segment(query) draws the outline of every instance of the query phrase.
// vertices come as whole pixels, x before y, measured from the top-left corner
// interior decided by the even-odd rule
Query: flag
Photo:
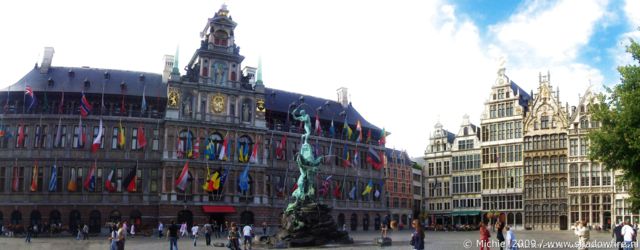
[[[32,175],[31,182],[30,191],[33,192],[37,191],[38,187],[38,163],[36,159],[33,169],[32,167]]]
[[[82,118],[83,117],[85,117],[89,115],[92,109],[92,107],[90,103],[88,101],[83,91],[82,93],[80,110]]]
[[[384,127],[381,131],[379,139],[379,145],[385,145],[386,143],[386,133]]]
[[[223,144],[220,151],[218,159],[221,160],[226,160],[228,155],[228,134],[227,134],[224,139]]]
[[[198,159],[199,157],[200,139],[200,138],[197,134],[196,136],[196,140],[193,151],[193,157],[194,159]]]
[[[56,136],[54,143],[54,147],[59,147],[61,146],[62,138],[62,131],[61,118],[59,118],[59,121],[57,129]]]
[[[137,139],[138,149],[141,149],[145,147],[147,143],[146,138],[144,132],[144,128],[142,124],[139,124],[139,126],[137,130]]]
[[[58,107],[58,113],[61,114],[64,112],[64,90],[61,95],[61,99]]]
[[[143,88],[143,92],[141,106],[141,114],[145,114],[144,113],[147,109],[147,105],[145,95],[146,90],[146,86],[144,87]]]
[[[343,156],[342,163],[343,167],[349,167],[351,163],[350,162],[350,154],[348,148],[348,146],[345,142],[343,152]]]
[[[345,140],[350,140],[352,138],[352,134],[353,132],[348,123],[346,117],[345,120],[343,124],[343,138],[345,138]]]
[[[24,141],[25,137],[24,132],[24,125],[19,125],[18,128],[18,136],[17,141],[18,147],[23,147],[24,145]]]
[[[330,180],[331,182],[332,175],[331,175],[324,179],[323,181],[320,188],[318,194],[324,197],[329,193]]]
[[[258,149],[259,141],[255,143],[254,143],[252,152],[250,157],[249,162],[256,164],[258,163]]]
[[[57,186],[57,167],[54,162],[54,164],[51,170],[51,174],[49,182],[49,186],[48,188],[49,192],[53,192],[56,190]]]
[[[355,167],[359,166],[360,161],[359,152],[356,146],[356,149],[354,151],[353,162],[353,166]]]
[[[293,193],[294,192],[297,190],[298,186],[297,182],[295,182],[291,190],[292,195]]]
[[[124,149],[125,148],[126,140],[125,134],[125,130],[122,126],[121,119],[119,123],[119,128],[117,142],[120,149]]]
[[[186,162],[179,177],[176,181],[175,184],[178,189],[184,192],[186,189],[187,183],[189,179],[188,166],[188,161],[186,161]]]
[[[208,139],[207,140],[207,144],[205,148],[205,159],[208,160],[213,160],[215,157],[215,146],[212,140]]]
[[[122,94],[122,98],[121,103],[120,112],[121,114],[125,114],[126,113],[125,102],[125,96],[126,95]]]
[[[286,155],[286,133],[281,139],[281,140],[277,146],[276,149],[276,158],[279,160],[284,160]]]
[[[211,179],[210,169],[211,168],[207,167],[207,174],[204,182],[202,186],[203,190],[207,192],[209,192],[213,191],[213,182]]]
[[[193,156],[193,146],[191,132],[189,131],[187,131],[186,148],[186,154],[188,158],[192,158]]]
[[[220,183],[221,179],[220,177],[221,171],[217,171],[211,176],[212,186],[212,191],[215,191],[220,189]]]
[[[137,171],[138,165],[137,162],[135,166],[125,178],[123,181],[123,187],[126,187],[127,191],[130,192],[134,192],[138,191],[136,189]]]
[[[226,182],[227,176],[228,178],[229,169],[225,167],[225,170],[220,178],[219,182],[219,186],[218,190],[222,190],[223,189]],[[215,186],[215,183],[214,184]]]
[[[240,176],[239,181],[239,187],[242,193],[243,192],[248,191],[250,186],[249,183],[249,178],[248,174],[249,168],[250,165],[248,163],[245,167],[245,168]]]
[[[92,166],[87,174],[86,178],[83,185],[84,189],[90,192],[94,192],[95,188],[96,177],[95,174],[97,162],[97,159]]]
[[[110,172],[110,173],[105,181],[105,187],[107,191],[111,192],[115,192],[117,190],[115,186],[113,184],[112,180],[114,173],[115,175],[115,171],[113,168]]]
[[[380,193],[381,194],[379,189],[376,187],[374,194],[374,196],[376,199],[380,197]]]
[[[180,138],[178,137],[177,153],[177,157],[180,158],[184,158],[184,141]]]
[[[332,138],[336,137],[335,136],[335,129],[334,124],[332,119],[331,121],[331,125],[329,131],[331,139]]]
[[[69,181],[67,185],[67,189],[69,192],[73,192],[77,191],[76,174],[76,172],[74,171],[72,171],[71,174]],[[78,171],[81,171],[81,169],[78,169]]]
[[[103,124],[102,119],[100,119],[98,131],[98,133],[94,139],[93,142],[91,150],[92,153],[98,152],[97,151],[100,147],[103,134]]]
[[[17,165],[17,160],[13,169],[12,187],[12,191],[14,192],[18,192],[19,190],[19,168]]]
[[[363,136],[361,124],[359,120],[358,119],[356,126],[356,130],[358,134],[356,138],[357,143],[358,142],[362,142]]]
[[[316,135],[321,136],[322,132],[321,124],[320,121],[318,112],[316,112],[315,127],[315,129]]]
[[[349,193],[349,198],[352,200],[356,199],[356,194],[357,190],[356,185],[357,187],[357,182],[356,182]]]
[[[238,142],[238,158],[239,162],[246,163],[248,160],[249,155],[248,154],[248,150],[249,146],[247,142]]]
[[[383,163],[379,153],[377,152],[370,146],[367,153],[366,159],[367,163],[371,164],[374,169],[378,170],[382,167]]]
[[[371,129],[368,129],[366,141],[367,144],[371,143]]]
[[[41,111],[45,112],[49,112],[49,105],[48,101],[47,94],[48,93],[44,92],[44,103],[43,110]]]
[[[83,130],[82,117],[79,119],[78,130],[78,140],[76,146],[78,148],[83,148],[85,144],[86,140],[86,135]]]
[[[371,193],[373,186],[372,180],[371,179],[365,187],[364,191],[362,192],[362,196],[364,196],[370,193]]]
[[[339,183],[340,182],[336,182],[336,183],[334,187],[333,193],[334,197],[339,199],[340,197],[341,199],[341,187]]]
[[[27,102],[28,104],[29,102],[29,105],[26,112],[29,112],[33,107],[37,105],[36,97],[35,96],[32,87],[28,85],[26,85],[25,91],[25,95],[30,99],[28,102],[25,99],[25,106]]]

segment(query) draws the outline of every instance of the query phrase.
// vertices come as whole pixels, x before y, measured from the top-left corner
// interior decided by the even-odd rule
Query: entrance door
[[[603,218],[604,222],[603,229],[605,230],[609,230],[611,227],[611,212],[607,212],[609,211],[603,213]]]
[[[559,221],[560,225],[559,226],[560,230],[567,230],[568,228],[568,222],[567,224],[568,219],[566,215],[562,215],[559,217]]]

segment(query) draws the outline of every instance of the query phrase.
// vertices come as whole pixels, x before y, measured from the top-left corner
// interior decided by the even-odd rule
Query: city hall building
[[[294,108],[300,105],[310,115],[313,131],[309,140],[317,156],[325,156],[319,169],[316,182],[320,202],[333,206],[334,220],[352,230],[373,230],[388,212],[384,185],[385,132],[369,122],[349,102],[346,88],[339,89],[337,101],[268,88],[262,81],[260,68],[242,67],[243,58],[234,36],[235,23],[224,5],[208,22],[201,35],[200,45],[186,65],[186,74],[180,74],[178,59],[166,55],[162,74],[97,68],[52,66],[54,48],[45,48],[44,59],[16,83],[0,91],[0,198],[0,224],[17,228],[34,224],[46,226],[57,225],[72,232],[81,225],[88,224],[92,233],[100,232],[108,222],[127,220],[144,232],[151,232],[159,221],[196,223],[233,221],[245,224],[262,224],[279,225],[279,219],[294,190],[299,171],[295,161],[301,142],[302,125],[290,116]]]

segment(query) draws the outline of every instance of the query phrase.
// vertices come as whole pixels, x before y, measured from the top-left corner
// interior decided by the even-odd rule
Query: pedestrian
[[[206,246],[210,246],[211,244],[211,239],[212,227],[210,223],[206,223],[203,227],[204,234],[206,243]]]
[[[381,237],[384,238],[382,239],[387,238],[388,228],[387,224],[383,222],[380,226],[381,230]]]
[[[624,238],[624,250],[630,250],[634,248],[633,244],[635,244],[634,240],[633,239],[635,235],[635,231],[634,230],[630,225],[628,221],[627,220],[621,230],[621,232]]]
[[[248,247],[248,249],[251,250],[252,248],[252,244],[253,228],[248,224],[244,226],[242,232],[243,230],[244,246],[244,250],[247,250],[247,245]]]
[[[31,239],[32,235],[33,225],[31,225],[27,228],[26,232],[26,236],[25,241],[27,243],[31,243]]]
[[[425,238],[424,230],[419,220],[415,218],[412,222],[412,226],[415,230],[412,235],[411,241],[410,243],[413,247],[414,250],[424,250],[424,236]]]
[[[490,250],[489,245],[489,238],[491,237],[490,232],[486,227],[484,223],[485,222],[480,222],[479,226],[480,236],[480,250],[485,250],[483,249]]]
[[[83,232],[82,234],[82,229],[79,225],[76,229],[77,230],[76,235],[76,240],[81,240]]]
[[[33,237],[36,238],[38,237],[39,229],[38,224],[34,224],[33,229]]]
[[[624,235],[623,237],[622,232],[623,223],[621,222],[620,222],[613,228],[612,237],[615,239],[617,248],[619,250],[623,250]]]
[[[83,228],[82,229],[83,236],[83,240],[88,240],[89,230],[89,228],[87,224],[84,224]]]
[[[118,233],[117,235],[118,229],[116,225],[112,225],[110,229],[112,230],[108,239],[110,244],[110,250],[118,250]]]
[[[118,250],[123,250],[125,249],[126,233],[125,224],[126,226],[126,220],[124,223],[120,224],[118,231]]]
[[[581,249],[586,250],[587,248],[587,242],[589,241],[590,235],[589,229],[588,229],[586,221],[578,221],[575,226],[574,233],[578,238],[579,244],[578,249]]]
[[[505,238],[503,234],[504,227],[504,223],[498,220],[496,223],[495,228],[497,229],[497,233],[496,236],[499,242],[499,248],[500,250],[504,250],[504,246]]]
[[[221,233],[220,230],[221,232],[220,225],[216,222],[218,221],[213,221],[212,229],[214,234],[215,234],[216,238],[220,238],[221,237]]]
[[[160,240],[163,236],[164,225],[163,224],[160,220],[158,226],[158,236]]]
[[[509,226],[505,226],[506,234],[505,238],[506,242],[506,249],[513,250],[517,250],[518,248],[516,241],[516,237],[514,232]]]
[[[266,221],[263,221],[262,226],[263,235],[266,236],[267,234],[267,229],[268,225]]]
[[[135,225],[136,224],[132,224],[131,227],[130,232],[131,238],[134,238],[136,232]]]
[[[168,250],[178,250],[177,240],[178,238],[178,233],[179,229],[178,224],[177,226],[173,220],[170,223],[168,234],[169,239],[170,243],[170,249]]]
[[[195,247],[197,244],[198,234],[199,230],[199,226],[196,224],[194,224],[191,229],[193,240],[193,246]]]
[[[184,237],[187,236],[187,223],[185,222],[183,222],[180,227],[180,237]]]
[[[125,220],[122,224],[123,229],[125,234],[124,236],[126,237],[129,231],[129,229],[127,221]]]
[[[239,235],[238,229],[234,221],[232,224],[231,222],[231,228],[229,231],[228,236],[228,240],[227,247],[232,250],[240,250],[239,241],[240,233]]]

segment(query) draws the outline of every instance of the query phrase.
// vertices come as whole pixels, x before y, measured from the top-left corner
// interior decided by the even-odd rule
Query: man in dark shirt
[[[615,239],[619,250],[621,250],[623,249],[622,244],[624,242],[624,238],[621,231],[622,227],[622,223],[619,223],[614,227],[612,235]]]
[[[169,234],[170,246],[170,250],[173,250],[175,245],[175,250],[178,250],[177,241],[178,237],[178,233],[179,229],[178,225],[176,225],[174,221],[171,221],[171,225],[169,227]]]

